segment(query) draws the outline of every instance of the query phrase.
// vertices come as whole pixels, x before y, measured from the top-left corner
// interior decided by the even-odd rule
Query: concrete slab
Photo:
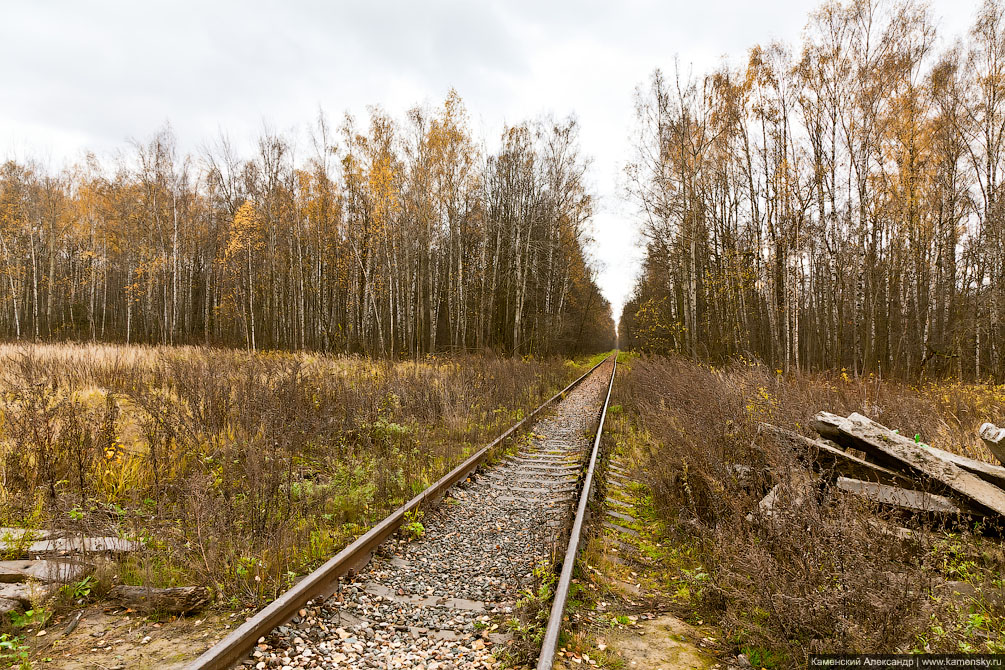
[[[34,601],[45,600],[57,590],[60,586],[53,584],[45,584],[35,581],[9,584],[0,584],[0,600],[13,600],[19,602],[22,606],[30,607]]]
[[[628,528],[605,521],[603,525],[607,528],[611,529],[617,532],[626,534],[636,538],[640,537],[639,533],[633,529]]]
[[[25,545],[38,541],[50,538],[53,535],[48,531],[44,531],[20,528],[0,527],[0,552],[11,553],[24,551]]]
[[[941,450],[924,446],[881,425],[864,416],[854,413],[845,418],[826,412],[819,412],[811,425],[821,436],[831,439],[845,447],[863,450],[880,465],[914,477],[920,476],[946,489],[943,493],[950,493],[954,498],[984,514],[1005,516],[1005,490],[999,487],[1005,485],[1005,468],[955,455]]]
[[[612,510],[606,510],[606,514],[611,517],[628,523],[635,523],[636,519],[626,514],[619,513]]]
[[[904,489],[872,482],[866,482],[844,477],[837,477],[837,488],[882,504],[889,505],[915,511],[957,514],[961,512],[960,508],[946,497],[915,490]]]
[[[82,579],[93,571],[94,567],[84,563],[53,560],[23,560],[19,561],[0,561],[0,583],[13,583],[22,582],[32,579],[48,582],[68,583],[78,581]]]

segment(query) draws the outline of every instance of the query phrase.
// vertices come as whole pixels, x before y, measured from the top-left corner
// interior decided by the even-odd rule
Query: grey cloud
[[[240,143],[257,135],[264,119],[279,130],[312,122],[320,104],[336,123],[345,109],[362,115],[368,104],[379,104],[397,116],[414,103],[439,102],[451,85],[459,90],[491,149],[503,125],[551,111],[561,116],[575,110],[581,122],[584,153],[596,157],[593,179],[605,204],[596,214],[597,255],[606,263],[602,288],[617,308],[629,291],[637,254],[624,239],[627,216],[615,177],[631,152],[632,90],[658,66],[671,71],[676,54],[698,74],[716,66],[724,53],[739,65],[751,45],[779,38],[795,41],[817,0],[576,0],[286,1],[33,0],[0,2],[0,160],[9,152],[51,155],[54,165],[76,157],[82,148],[104,151],[123,147],[126,138],[144,139],[169,119],[184,151],[195,151],[222,130]],[[973,0],[963,12],[953,0],[932,0],[933,13],[951,34],[964,30],[977,5]]]
[[[383,93],[394,79],[414,79],[420,88],[445,89],[445,84],[487,90],[486,81],[496,74],[521,75],[529,65],[515,28],[496,6],[473,3],[324,3],[296,5],[234,2],[230,3],[63,3],[11,10],[0,28],[0,58],[15,65],[6,80],[9,113],[58,126],[84,128],[108,141],[146,132],[163,118],[194,116],[202,118],[255,117],[283,109],[288,101],[345,99],[344,105],[354,105],[359,92]]]

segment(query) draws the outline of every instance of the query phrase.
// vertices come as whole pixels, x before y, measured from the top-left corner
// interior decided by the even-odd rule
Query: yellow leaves
[[[241,252],[246,252],[250,254],[251,250],[260,248],[263,244],[263,222],[253,203],[246,200],[234,215],[224,256],[226,260]]]
[[[437,198],[441,207],[463,190],[474,187],[476,177],[474,169],[476,150],[468,128],[467,114],[460,97],[452,88],[445,101],[440,114],[431,124],[425,138],[425,144],[431,159],[431,167],[437,187]]]
[[[393,221],[400,208],[402,170],[396,144],[396,127],[394,121],[378,107],[371,111],[369,134],[365,136],[354,132],[350,124],[342,130],[348,139],[349,152],[342,159],[343,176],[349,200],[347,207],[362,207],[366,213],[360,213],[359,218],[369,224],[368,233],[376,235],[382,234]]]
[[[443,105],[444,109],[443,116],[444,121],[449,121],[455,123],[462,123],[466,121],[466,111],[461,98],[456,89],[451,88],[448,93]]]
[[[763,386],[758,386],[756,390],[751,397],[747,399],[745,406],[746,411],[753,418],[757,420],[771,420],[778,405],[777,399]]]
[[[294,172],[297,183],[294,195],[299,216],[309,225],[318,229],[326,230],[337,223],[340,218],[341,201],[336,186],[325,170],[324,164],[314,163],[311,171],[299,169]]]
[[[396,184],[397,175],[394,154],[388,151],[383,151],[375,157],[368,175],[368,182],[373,208],[372,215],[375,229],[379,231],[385,226],[399,209],[398,198],[398,190]]]

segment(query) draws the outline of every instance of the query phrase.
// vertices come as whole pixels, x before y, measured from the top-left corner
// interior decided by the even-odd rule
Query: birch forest
[[[682,63],[672,74],[658,71],[636,92],[637,148],[627,173],[630,194],[642,215],[646,246],[644,269],[619,324],[622,345],[716,360],[740,356],[761,360],[780,370],[841,369],[860,374],[1005,380],[1005,9],[999,0],[983,3],[968,33],[937,44],[935,21],[922,3],[856,0],[825,4],[811,15],[800,46],[775,43],[751,47],[745,67],[725,67],[696,76]]]
[[[400,121],[376,107],[362,125],[348,116],[338,125],[319,114],[305,140],[263,131],[253,155],[241,155],[222,137],[195,155],[183,155],[169,126],[105,161],[89,155],[69,168],[55,172],[32,160],[10,160],[0,166],[0,337],[21,340],[95,340],[132,343],[205,344],[262,349],[299,349],[405,357],[440,351],[495,350],[516,355],[594,351],[614,346],[614,326],[608,302],[600,294],[584,250],[593,199],[584,179],[589,161],[580,153],[577,121],[546,119],[507,127],[491,152],[473,137],[461,98],[453,91],[437,109],[415,107]]]

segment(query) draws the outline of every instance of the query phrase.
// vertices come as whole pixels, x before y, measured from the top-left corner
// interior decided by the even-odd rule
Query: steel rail
[[[563,562],[561,574],[556,588],[548,623],[542,643],[542,647],[536,670],[552,670],[562,625],[562,620],[578,552],[580,539],[590,497],[603,429],[617,368],[617,352],[614,353],[614,361],[606,397],[604,401],[582,490],[567,550]]]
[[[292,618],[301,607],[313,598],[333,593],[339,579],[350,571],[360,568],[369,558],[374,550],[395,532],[403,523],[407,514],[429,501],[436,500],[454,485],[468,477],[486,458],[492,450],[527,424],[545,409],[577,386],[608,360],[608,356],[493,440],[432,485],[393,512],[364,534],[255,615],[188,665],[184,670],[224,670],[233,666],[249,652],[261,637]]]

